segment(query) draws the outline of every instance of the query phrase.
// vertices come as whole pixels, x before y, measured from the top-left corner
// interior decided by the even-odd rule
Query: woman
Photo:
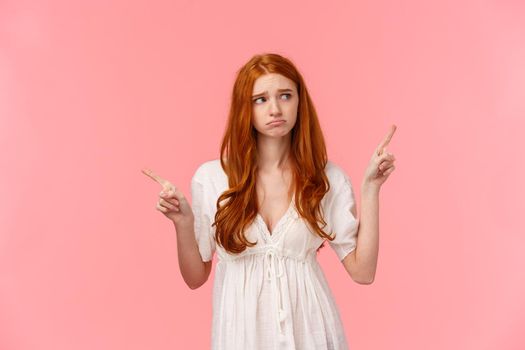
[[[372,283],[376,271],[378,243],[378,204],[379,188],[394,169],[394,156],[385,150],[395,130],[395,125],[375,151],[362,183],[362,215],[358,220],[352,184],[346,173],[327,158],[324,140],[315,110],[302,77],[291,61],[277,54],[264,54],[255,56],[240,69],[234,85],[228,123],[222,144],[220,159],[206,161],[198,167],[191,181],[192,208],[177,187],[148,170],[142,171],[164,186],[156,208],[176,224],[179,262],[182,276],[191,289],[195,289],[207,282],[214,253],[218,255],[213,292],[212,349],[349,349],[336,304],[315,254],[327,239],[353,280],[362,284]]]

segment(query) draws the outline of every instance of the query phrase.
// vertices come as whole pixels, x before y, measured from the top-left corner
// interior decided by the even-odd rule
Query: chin
[[[292,130],[279,130],[281,131],[263,133],[263,134],[265,137],[274,138],[279,138],[287,136],[290,132]]]

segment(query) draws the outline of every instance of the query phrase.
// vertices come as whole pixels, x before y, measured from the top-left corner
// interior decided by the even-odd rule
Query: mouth
[[[271,122],[267,123],[267,125],[275,125],[284,123],[286,121],[283,119],[277,119],[279,120],[275,120]]]

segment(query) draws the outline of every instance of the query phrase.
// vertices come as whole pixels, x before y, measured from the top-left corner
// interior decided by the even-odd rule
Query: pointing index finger
[[[392,124],[389,132],[380,144],[377,149],[378,151],[378,155],[380,155],[383,151],[383,150],[389,143],[394,133],[397,128],[396,125]]]
[[[163,186],[163,188],[166,188],[171,187],[169,182],[166,180],[162,178],[149,169],[142,169],[141,171],[146,175],[155,181]]]

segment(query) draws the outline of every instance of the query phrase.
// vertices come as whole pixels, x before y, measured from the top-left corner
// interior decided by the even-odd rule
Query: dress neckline
[[[294,193],[286,211],[285,212],[277,222],[274,228],[272,233],[269,229],[261,214],[258,211],[256,216],[262,225],[266,234],[272,237],[277,233],[279,229],[283,224],[283,223],[290,214],[294,207],[295,195],[295,193]]]

